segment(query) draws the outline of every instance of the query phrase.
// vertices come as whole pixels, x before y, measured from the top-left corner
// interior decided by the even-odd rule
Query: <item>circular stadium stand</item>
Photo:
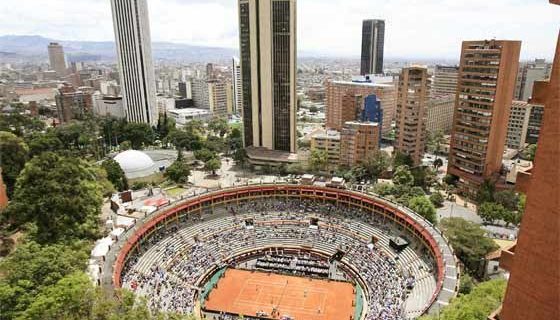
[[[422,314],[435,312],[457,294],[458,272],[457,261],[449,244],[442,234],[430,223],[407,208],[373,195],[332,188],[285,184],[263,184],[222,189],[188,198],[164,207],[139,221],[120,238],[116,245],[112,246],[103,267],[101,285],[108,289],[131,286],[126,280],[141,277],[146,274],[159,272],[159,268],[170,270],[171,282],[185,289],[179,292],[181,299],[194,299],[208,280],[222,267],[265,252],[267,248],[301,249],[331,258],[341,247],[348,251],[341,260],[342,266],[365,291],[366,300],[373,297],[378,289],[399,290],[389,284],[376,283],[367,270],[356,261],[378,265],[380,269],[394,268],[399,273],[388,272],[386,276],[398,282],[407,277],[413,277],[415,284],[407,296],[400,315],[404,318],[414,318]],[[322,210],[302,210],[296,213],[270,204],[283,203],[315,203]],[[403,235],[412,244],[399,253],[389,249],[390,238]],[[361,253],[373,236],[378,240],[376,258],[368,262],[369,256]],[[309,230],[309,220],[311,216],[318,219],[320,236]],[[238,222],[250,220],[256,225],[249,235],[244,226]],[[264,203],[252,211],[246,204]],[[228,240],[226,248],[219,242],[220,237]],[[367,316],[367,309],[363,314],[364,319],[375,319]],[[204,270],[190,273],[184,270]],[[191,239],[201,237],[200,243]],[[196,220],[197,215],[206,218]]]

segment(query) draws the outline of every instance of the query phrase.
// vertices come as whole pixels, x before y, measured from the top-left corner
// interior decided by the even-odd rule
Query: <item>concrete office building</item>
[[[346,122],[359,120],[365,105],[365,100],[368,96],[375,95],[379,101],[383,114],[383,121],[381,124],[382,135],[388,134],[391,130],[391,126],[395,111],[396,94],[395,85],[391,83],[356,82],[340,81],[331,81],[327,83],[326,96],[326,127],[332,129],[340,131]]]
[[[102,98],[94,100],[94,107],[93,111],[95,115],[102,116],[109,116],[117,118],[122,119],[126,118],[126,114],[123,103],[122,97],[117,97],[107,96]]]
[[[184,99],[185,99],[189,98],[187,90],[187,82],[179,82],[178,85],[179,96]]]
[[[213,116],[221,118],[227,118],[228,112],[228,106],[229,102],[228,95],[232,91],[228,90],[229,84],[223,81],[213,80],[208,82],[208,102],[209,108]]]
[[[430,81],[427,68],[414,66],[402,69],[399,79],[397,104],[396,119],[396,130],[395,151],[407,154],[411,157],[415,165],[420,164],[424,154],[426,139],[426,129],[428,112],[427,107],[429,97]]]
[[[506,141],[508,121],[515,87],[521,43],[520,41],[495,40],[483,40],[479,41],[464,41],[462,45],[461,57],[456,105],[449,157],[448,173],[458,177],[461,190],[473,198],[478,188],[486,178],[496,182],[500,182],[500,174],[502,167],[502,157]]]
[[[214,65],[212,63],[208,63],[206,66],[206,76],[207,80],[213,80],[215,77]]]
[[[233,105],[232,114],[236,114],[242,111],[243,105],[243,93],[242,86],[241,71],[241,67],[238,59],[233,57],[232,62],[232,71],[233,93]]]
[[[446,94],[448,95],[432,96],[427,103],[427,113],[426,132],[435,132],[440,131],[446,134],[450,134],[453,124],[453,118],[455,107],[455,94]]]
[[[371,122],[362,122],[350,121],[345,123],[341,131],[340,154],[340,164],[347,167],[351,167],[362,162],[379,150],[379,124]]]
[[[209,82],[205,79],[194,79],[191,81],[192,87],[192,99],[196,108],[205,109],[210,109],[209,98]]]
[[[48,50],[49,60],[50,69],[55,71],[57,76],[62,77],[66,75],[67,70],[66,61],[63,48],[60,44],[55,42],[51,42],[48,46]]]
[[[58,119],[61,123],[65,123],[75,119],[84,119],[85,115],[93,111],[93,100],[92,96],[93,92],[93,88],[87,87],[81,87],[78,89],[69,84],[65,83],[58,88],[55,98]]]
[[[240,55],[243,97],[242,96],[244,131],[244,146],[253,150],[247,152],[250,160],[258,149],[262,151],[275,151],[287,153],[296,153],[296,105],[297,101],[296,88],[296,0],[239,0],[239,17]],[[284,158],[274,156],[271,160],[280,159]]]
[[[526,141],[529,122],[531,111],[531,105],[526,102],[522,101],[513,101],[511,106],[510,115],[508,123],[508,128],[506,140],[506,146],[511,149],[519,150],[523,149]]]
[[[536,81],[549,79],[551,70],[551,64],[547,63],[545,59],[535,59],[534,61],[521,64],[519,68],[519,72],[517,78],[516,90],[515,95],[515,99],[522,101],[528,101],[531,96],[534,82]]]
[[[536,144],[539,138],[543,120],[544,112],[544,107],[541,105],[531,105],[531,107],[527,129],[526,140],[524,141],[528,144]]]
[[[112,11],[117,51],[117,56],[123,99],[128,121],[155,125],[158,120],[154,71],[152,57],[150,30],[148,14],[147,0],[111,0]]]
[[[310,145],[312,151],[317,150],[326,152],[328,156],[328,171],[334,171],[340,163],[341,155],[340,145],[341,141],[341,136],[340,132],[333,130],[322,130],[312,135]]]
[[[433,76],[432,83],[431,92],[433,97],[444,95],[456,95],[458,78],[459,68],[458,66],[450,66],[436,65]]]
[[[383,74],[384,45],[385,31],[385,20],[372,19],[374,20],[364,20],[362,24],[362,41],[361,64],[360,75]]]
[[[210,111],[205,109],[191,108],[185,109],[177,109],[167,110],[167,116],[173,119],[178,127],[183,127],[188,123],[194,120],[207,121],[211,119],[211,115]]]

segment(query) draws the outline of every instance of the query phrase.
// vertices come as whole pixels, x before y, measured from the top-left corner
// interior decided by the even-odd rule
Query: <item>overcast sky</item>
[[[495,38],[499,39],[522,40],[522,58],[529,59],[539,57],[552,58],[560,25],[560,6],[549,5],[548,0],[298,0],[298,50],[326,55],[345,56],[359,56],[361,44],[361,20],[369,18],[386,19],[386,38],[385,55],[390,58],[458,58],[461,40]],[[60,40],[114,40],[109,0],[0,0],[0,35],[39,35]],[[211,46],[237,48],[237,0],[148,0],[152,35],[152,41],[166,41]]]

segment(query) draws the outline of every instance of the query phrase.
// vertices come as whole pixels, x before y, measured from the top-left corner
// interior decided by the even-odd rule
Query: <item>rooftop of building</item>
[[[278,150],[271,150],[266,148],[260,147],[247,147],[246,152],[249,159],[253,160],[257,160],[269,162],[293,163],[298,161],[298,156],[296,153],[292,153]]]
[[[322,130],[320,131],[315,132],[312,134],[312,138],[321,139],[330,139],[334,140],[336,139],[340,139],[340,132],[335,130]]]
[[[368,126],[379,126],[379,123],[375,122],[368,122],[352,121],[349,121],[345,122],[345,125],[351,125]]]
[[[188,116],[193,115],[203,115],[210,114],[210,110],[206,109],[194,108],[187,108],[183,109],[175,109],[169,110],[166,112],[178,115],[184,115]]]
[[[331,82],[335,84],[350,85],[358,86],[371,87],[394,87],[394,85],[393,84],[385,83],[362,82],[348,81],[342,81],[336,80]]]

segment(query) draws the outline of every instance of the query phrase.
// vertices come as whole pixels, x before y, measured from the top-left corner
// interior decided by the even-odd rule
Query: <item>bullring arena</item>
[[[164,207],[135,224],[111,248],[102,271],[101,285],[107,288],[123,287],[147,298],[150,309],[194,314],[204,319],[237,319],[241,314],[246,319],[338,320],[345,319],[413,319],[425,313],[433,313],[455,296],[458,284],[457,260],[446,240],[436,228],[408,209],[375,196],[346,190],[313,186],[280,184],[245,186],[219,190],[192,197]]]

